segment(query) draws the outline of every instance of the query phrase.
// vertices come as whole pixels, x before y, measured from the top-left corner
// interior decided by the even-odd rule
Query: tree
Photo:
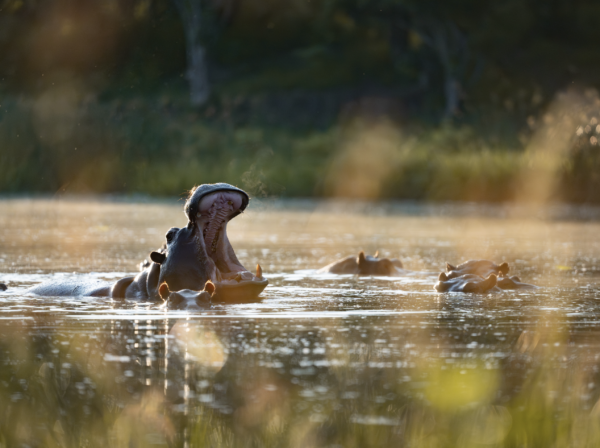
[[[413,18],[411,26],[420,38],[434,53],[442,69],[443,79],[443,87],[445,98],[444,118],[450,118],[458,113],[461,99],[471,59],[471,55],[466,35],[451,21],[444,21],[425,16]]]
[[[208,58],[206,40],[218,34],[221,28],[231,18],[237,0],[173,0],[179,13],[184,31],[186,44],[187,64],[186,76],[190,87],[190,99],[193,106],[202,106],[208,100],[211,90],[209,80]]]
[[[193,106],[201,106],[206,102],[210,94],[210,88],[208,76],[207,56],[205,47],[200,41],[200,34],[202,22],[202,7],[201,0],[173,0],[177,8],[180,15],[184,31],[186,41],[187,69],[186,75],[190,88],[190,100]]]
[[[418,72],[418,89],[422,88],[431,79],[440,79],[444,98],[443,118],[450,118],[459,112],[461,101],[469,82],[476,77],[481,66],[480,59],[471,47],[468,37],[468,32],[456,24],[465,22],[469,24],[476,22],[483,7],[470,0],[456,0],[449,6],[438,0],[337,0],[336,7],[343,10],[364,27],[376,27],[388,36],[390,56],[396,66],[406,68],[411,65],[413,70]],[[409,36],[416,36],[420,44],[409,46]]]

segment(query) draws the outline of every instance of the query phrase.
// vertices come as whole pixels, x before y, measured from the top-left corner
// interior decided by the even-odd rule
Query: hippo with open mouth
[[[217,302],[234,303],[255,301],[268,284],[268,280],[263,277],[260,265],[256,266],[256,275],[254,275],[240,263],[228,239],[227,232],[227,222],[242,213],[248,205],[249,197],[243,190],[225,183],[202,185],[192,190],[184,208],[189,224],[183,229],[172,228],[166,235],[167,245],[158,251],[152,253],[150,257],[153,262],[161,266],[159,280],[160,285],[165,281],[173,292],[184,289],[202,290],[207,281],[211,280],[217,288],[212,299]]]
[[[238,303],[255,301],[268,284],[268,280],[262,276],[262,270],[258,264],[256,275],[248,271],[238,260],[227,236],[226,228],[229,221],[244,211],[249,201],[249,197],[244,191],[229,184],[219,183],[202,185],[192,190],[184,208],[189,221],[185,228],[171,228],[166,235],[166,245],[158,251],[152,252],[150,256],[152,262],[147,265],[144,270],[134,277],[126,277],[113,284],[99,281],[66,281],[46,283],[31,288],[27,291],[38,295],[55,296],[104,296],[120,298],[161,301],[159,285],[166,283],[170,291],[190,290],[195,291],[202,291],[209,280],[214,284],[216,289],[212,295],[212,302]]]

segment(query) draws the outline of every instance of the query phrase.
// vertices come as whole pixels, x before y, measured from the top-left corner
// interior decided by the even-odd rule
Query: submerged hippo
[[[506,276],[507,277],[502,277],[498,279],[497,284],[498,287],[504,290],[523,289],[536,289],[539,287],[534,285],[521,282],[520,278],[518,276],[514,276],[510,277]]]
[[[78,282],[74,281],[66,281],[47,283],[32,288],[27,291],[38,295],[57,296],[106,296],[117,298],[160,301],[159,285],[166,283],[170,291],[190,290],[195,291],[203,291],[207,281],[211,280],[216,288],[212,301],[231,302],[254,302],[268,284],[258,265],[256,276],[251,273],[239,262],[228,239],[226,229],[228,221],[243,212],[249,201],[248,195],[242,190],[225,183],[200,185],[191,191],[184,210],[188,218],[188,225],[183,228],[171,228],[166,235],[166,244],[161,250],[150,253],[151,262],[136,277],[126,277],[113,284],[99,281]]]
[[[496,287],[497,282],[497,278],[495,274],[491,274],[486,278],[473,274],[465,274],[461,276],[450,278],[444,273],[441,273],[439,277],[438,281],[434,287],[438,292],[453,292],[476,293],[485,293]]]
[[[210,308],[212,304],[212,297],[215,291],[215,285],[209,280],[205,285],[204,290],[200,291],[195,291],[187,289],[171,292],[166,282],[159,287],[159,293],[164,302],[164,306],[167,308],[177,310],[201,310]]]
[[[318,272],[322,273],[345,274],[351,274],[363,276],[394,276],[401,275],[405,272],[402,264],[398,259],[379,258],[377,253],[373,256],[366,255],[362,250],[357,256],[349,256],[321,268]]]
[[[7,286],[5,284],[1,283],[0,284],[0,291],[5,291],[7,290]]]
[[[491,274],[495,274],[497,276],[505,276],[509,271],[509,265],[505,262],[500,265],[498,265],[491,261],[487,260],[470,260],[457,266],[446,263],[446,273],[449,279],[468,274],[474,274],[483,277],[487,277]]]
[[[503,290],[514,289],[536,289],[537,286],[521,282],[520,278],[516,276],[508,277],[507,275],[510,269],[508,263],[503,263],[498,265],[491,261],[487,260],[471,260],[457,266],[446,263],[446,272],[440,274],[437,282],[433,287],[439,292],[476,292],[480,293],[489,292],[499,292]]]

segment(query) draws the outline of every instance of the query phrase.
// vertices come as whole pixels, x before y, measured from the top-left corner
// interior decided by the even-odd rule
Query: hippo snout
[[[485,293],[493,289],[496,285],[497,281],[497,276],[494,274],[490,274],[486,279],[474,274],[466,274],[459,277],[450,278],[446,273],[441,273],[435,286],[434,289],[439,292],[452,292],[475,293]]]

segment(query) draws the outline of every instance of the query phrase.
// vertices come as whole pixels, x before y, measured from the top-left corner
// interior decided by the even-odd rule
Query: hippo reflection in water
[[[192,190],[184,208],[189,221],[185,228],[171,228],[166,235],[166,245],[159,251],[152,252],[150,256],[152,262],[135,277],[126,277],[113,284],[99,281],[89,281],[85,282],[67,281],[47,283],[32,288],[27,292],[48,296],[106,296],[117,298],[160,301],[159,285],[166,283],[169,291],[189,290],[194,291],[203,291],[208,280],[212,281],[215,287],[212,302],[254,302],[268,284],[259,265],[255,276],[248,271],[238,260],[227,236],[226,228],[229,221],[244,211],[250,199],[243,190],[224,183],[202,185]]]
[[[521,282],[520,278],[516,276],[508,277],[509,267],[507,263],[503,263],[498,265],[491,261],[487,260],[471,260],[457,266],[446,263],[446,271],[440,274],[434,289],[439,292],[470,292],[475,293],[498,292],[510,289],[536,289],[537,286]]]

